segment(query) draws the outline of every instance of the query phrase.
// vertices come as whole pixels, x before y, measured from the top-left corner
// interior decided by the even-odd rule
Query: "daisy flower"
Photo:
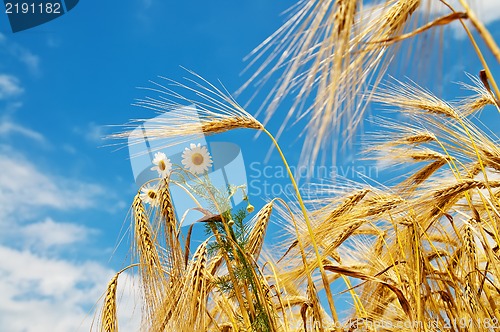
[[[212,166],[212,159],[206,147],[201,145],[200,143],[196,144],[191,143],[189,148],[185,148],[185,149],[182,155],[182,163],[186,169],[193,173],[197,174],[201,174],[209,170],[207,169]]]
[[[148,204],[155,205],[157,204],[157,197],[158,195],[156,186],[152,186],[151,184],[147,184],[141,188],[141,192],[140,197],[143,202]]]
[[[150,169],[152,170],[156,170],[160,176],[161,177],[163,178],[168,176],[172,168],[172,164],[169,158],[162,152],[156,152],[154,156],[153,163],[155,166]]]

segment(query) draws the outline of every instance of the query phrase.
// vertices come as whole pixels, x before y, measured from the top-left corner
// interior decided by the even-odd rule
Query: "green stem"
[[[290,178],[292,184],[296,193],[299,204],[304,217],[313,248],[315,252],[324,287],[332,316],[334,323],[338,323],[338,316],[336,312],[332,294],[330,288],[328,280],[326,273],[324,269],[322,260],[316,241],[312,225],[298,187],[287,161],[278,143],[274,137],[266,128],[261,129],[269,136],[280,155],[281,158]]]
[[[246,326],[251,328],[252,324],[252,321],[249,316],[245,304],[242,293],[240,291],[240,287],[238,287],[238,281],[235,276],[233,268],[231,264],[231,261],[223,245],[223,241],[220,234],[217,229],[214,225],[210,225],[210,226],[215,237],[217,242],[221,245],[221,253],[223,257],[226,262],[226,266],[228,271],[228,273],[235,286],[234,289],[235,295],[240,306],[242,316]]]

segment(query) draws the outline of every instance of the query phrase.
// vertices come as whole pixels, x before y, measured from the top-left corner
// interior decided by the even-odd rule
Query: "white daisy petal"
[[[154,156],[153,162],[154,164],[158,164],[159,161],[163,159],[164,159],[168,158],[166,157],[165,153],[161,152],[156,152]]]
[[[169,158],[162,152],[156,152],[153,160],[153,164],[156,165],[150,169],[152,170],[156,170],[158,172],[159,176],[163,178],[168,176],[171,171],[172,167],[172,164]]]
[[[186,169],[193,173],[198,174],[202,174],[208,171],[208,170],[212,165],[212,159],[210,154],[206,146],[202,146],[199,142],[196,146],[196,144],[191,143],[189,148],[185,148],[185,149],[182,155],[182,163]]]
[[[140,197],[143,202],[147,204],[155,205],[158,203],[157,196],[157,190],[156,186],[152,186],[151,184],[147,184],[147,185],[142,187]]]

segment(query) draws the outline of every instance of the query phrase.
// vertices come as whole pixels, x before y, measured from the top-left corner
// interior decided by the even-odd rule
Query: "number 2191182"
[[[48,3],[36,3],[38,4],[26,2],[20,3],[12,3],[8,2],[5,3],[6,9],[6,14],[61,14],[61,4],[56,2],[54,3],[46,2]]]

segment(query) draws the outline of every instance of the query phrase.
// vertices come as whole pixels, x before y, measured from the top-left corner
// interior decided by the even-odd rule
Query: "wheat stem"
[[[483,40],[495,57],[499,63],[500,61],[500,50],[498,46],[488,30],[487,30],[483,24],[476,16],[469,6],[466,1],[460,0],[461,5],[463,6],[467,14],[468,18],[476,29]]]
[[[497,100],[500,99],[500,91],[493,76],[485,59],[470,30],[465,23],[463,19],[459,19],[461,24],[468,36],[469,40],[470,40],[477,55],[485,71],[487,76],[491,83],[495,92],[496,98]],[[464,0],[460,0],[460,2],[465,9],[467,14],[471,14],[471,10]],[[449,5],[446,1],[442,0],[440,1],[444,4],[454,12],[456,12],[451,5]],[[473,13],[472,12],[472,17],[475,17]]]
[[[300,191],[289,166],[287,160],[278,143],[274,137],[265,127],[261,129],[269,136],[280,155],[280,156],[289,176],[291,182],[297,196],[298,201],[307,226],[308,232],[311,238],[311,243],[314,249],[323,284],[327,297],[332,317],[336,326],[338,322],[338,316],[335,307],[333,298],[326,273],[323,266],[323,261],[319,252],[318,246],[315,238],[312,225],[310,220],[303,200],[301,196]]]

